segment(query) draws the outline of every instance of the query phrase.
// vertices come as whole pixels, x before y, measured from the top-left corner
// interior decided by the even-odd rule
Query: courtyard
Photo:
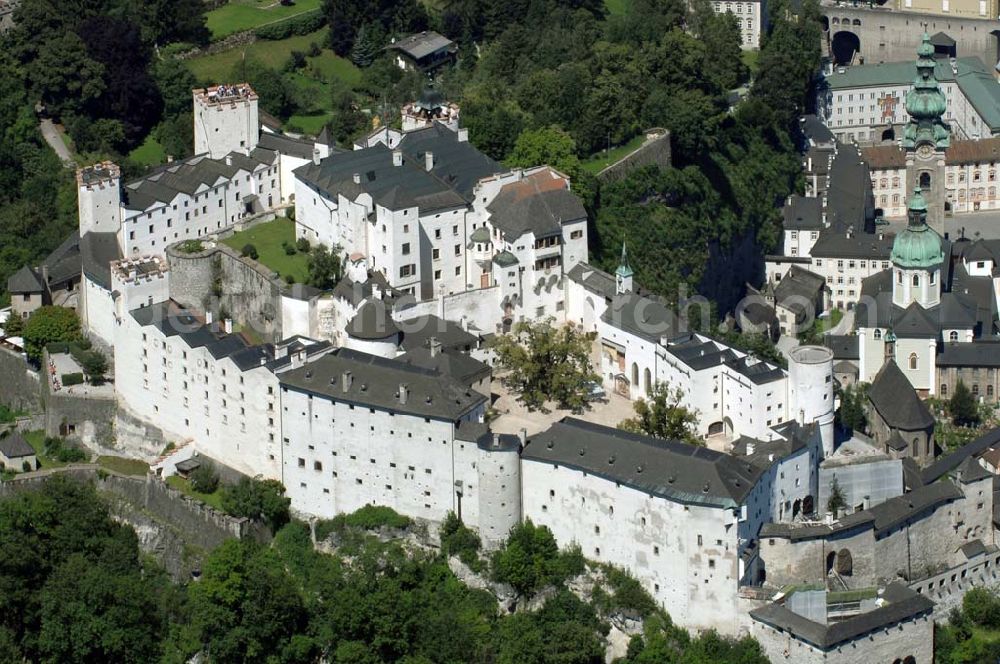
[[[289,274],[296,283],[304,283],[308,277],[308,254],[297,251],[289,255],[284,246],[295,247],[295,222],[284,217],[278,217],[272,221],[261,223],[236,233],[221,242],[240,253],[247,244],[252,244],[258,252],[258,262],[273,270],[284,280]]]

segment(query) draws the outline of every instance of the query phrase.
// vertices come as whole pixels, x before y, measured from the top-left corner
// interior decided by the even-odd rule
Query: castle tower
[[[623,241],[620,263],[615,272],[616,284],[616,293],[620,295],[626,293],[631,292],[633,288],[633,280],[634,272],[631,267],[628,260],[625,242]]]
[[[947,100],[935,76],[934,48],[931,43],[929,35],[925,32],[917,52],[916,68],[918,73],[905,100],[905,106],[910,119],[904,131],[902,146],[906,152],[907,174],[906,189],[909,193],[920,187],[927,204],[927,220],[931,228],[943,233],[945,194],[945,151],[950,143],[950,128],[942,119],[947,107]]]
[[[214,159],[221,159],[231,152],[240,152],[247,154],[257,146],[259,137],[258,96],[247,83],[232,85],[221,85],[204,89],[193,89],[194,143],[194,154],[207,154]]]
[[[523,441],[523,430],[522,437],[512,435],[488,434],[478,442],[479,458],[477,469],[479,484],[479,533],[485,548],[492,549],[499,547],[506,539],[510,531],[521,519],[521,467],[519,454]]]
[[[458,105],[446,101],[442,93],[434,88],[433,82],[429,81],[423,90],[418,100],[404,105],[401,111],[402,131],[407,132],[430,126],[434,122],[441,123],[456,133],[459,129],[460,109]]]
[[[926,309],[939,305],[941,297],[941,270],[945,259],[941,236],[928,225],[928,205],[923,196],[921,188],[916,187],[908,203],[908,225],[894,240],[891,258],[893,265],[893,305],[905,308],[915,302]]]
[[[121,191],[120,170],[117,165],[109,161],[105,161],[77,170],[79,232],[81,236],[89,232],[108,232],[117,233],[121,225]]]
[[[797,346],[789,352],[788,374],[789,396],[789,416],[798,420],[800,424],[806,425],[814,423],[819,427],[824,457],[831,455],[834,450],[834,397],[833,374],[833,352],[828,347],[813,345]]]

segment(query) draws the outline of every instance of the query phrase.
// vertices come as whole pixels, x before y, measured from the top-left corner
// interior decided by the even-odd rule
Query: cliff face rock
[[[113,518],[120,523],[130,526],[136,533],[140,550],[144,553],[153,557],[162,565],[173,581],[180,583],[189,580],[193,574],[199,572],[206,551],[187,542],[179,530],[122,500],[113,501],[111,509]]]

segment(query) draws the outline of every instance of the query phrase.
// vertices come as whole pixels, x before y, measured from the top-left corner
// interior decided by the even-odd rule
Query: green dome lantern
[[[904,148],[915,148],[922,144],[929,144],[943,149],[949,146],[950,131],[942,119],[947,109],[947,100],[935,76],[936,61],[934,59],[934,48],[930,41],[929,35],[925,32],[917,52],[918,57],[916,63],[917,75],[905,99],[905,107],[910,117],[909,123],[905,129],[902,143]]]
[[[920,188],[915,189],[908,206],[909,218],[908,226],[895,239],[890,257],[895,266],[907,269],[929,269],[940,265],[944,260],[942,237],[927,225],[927,204]]]

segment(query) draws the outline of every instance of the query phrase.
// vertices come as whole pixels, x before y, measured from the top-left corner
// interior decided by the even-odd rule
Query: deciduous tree
[[[649,399],[638,398],[633,405],[635,417],[624,420],[618,425],[621,429],[662,439],[679,441],[700,446],[705,444],[696,431],[697,414],[683,405],[684,391],[679,387],[673,389],[666,383],[657,383],[653,388]]]

